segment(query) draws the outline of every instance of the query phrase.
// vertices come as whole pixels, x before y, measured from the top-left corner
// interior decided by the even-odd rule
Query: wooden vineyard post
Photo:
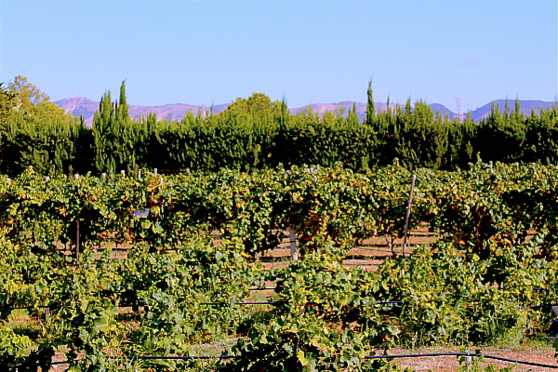
[[[412,178],[410,191],[407,209],[405,221],[404,231],[403,242],[403,249],[402,253],[405,257],[406,251],[407,239],[408,235],[408,231],[410,220],[411,209],[412,205],[414,189],[416,180],[416,175],[413,175]]]
[[[296,236],[293,229],[290,226],[289,228],[290,248],[292,260],[294,261],[298,261],[298,248],[296,242]]]
[[[466,371],[470,371],[473,366],[473,357],[469,355],[466,355],[464,361]]]
[[[79,266],[80,245],[80,225],[79,218],[76,222],[76,261],[78,264]]]

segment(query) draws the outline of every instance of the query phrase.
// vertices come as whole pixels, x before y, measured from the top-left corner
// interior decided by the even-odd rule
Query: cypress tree
[[[114,115],[114,111],[111,99],[110,91],[102,95],[99,105],[99,110],[95,113],[92,126],[94,139],[93,139],[95,150],[95,167],[99,172],[116,171],[116,165],[113,155],[113,135],[112,130],[115,119]]]
[[[478,126],[478,130],[476,138],[476,149],[480,154],[481,158],[486,161],[500,161],[509,162],[521,160],[521,156],[526,136],[526,127],[523,121],[518,122],[511,119],[506,111],[501,113],[498,105],[493,103],[489,117],[481,121]],[[506,99],[505,110],[510,109]],[[498,143],[498,147],[493,145]]]
[[[359,120],[357,114],[356,104],[357,103],[353,102],[353,106],[351,110],[350,110],[346,120],[346,124],[350,127],[354,127],[358,125],[359,124]]]
[[[366,113],[365,124],[368,125],[372,125],[374,124],[375,116],[375,108],[373,99],[372,82],[370,79],[368,86],[367,95],[367,102]]]
[[[116,119],[119,123],[123,124],[127,122],[129,119],[129,109],[128,107],[125,86],[125,81],[123,81],[120,88],[119,104],[116,108]]]

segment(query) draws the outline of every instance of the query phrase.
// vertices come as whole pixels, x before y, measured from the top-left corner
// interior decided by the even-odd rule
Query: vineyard
[[[386,355],[396,346],[461,345],[466,349],[508,338],[516,340],[545,340],[554,316],[550,308],[558,303],[557,231],[558,213],[558,166],[486,164],[478,162],[465,171],[408,170],[396,165],[361,174],[341,167],[294,167],[244,172],[229,170],[207,173],[193,171],[163,176],[147,171],[128,176],[111,173],[96,177],[85,175],[44,177],[29,170],[14,178],[0,180],[0,343],[0,365],[17,371],[52,370],[54,354],[62,356],[69,371],[155,370],[336,371],[404,370],[393,361],[372,357]],[[385,241],[383,256],[372,268],[349,265],[347,260],[370,239]],[[234,342],[217,358],[204,360],[197,346],[221,340]],[[431,243],[400,249],[410,230],[429,231]],[[292,248],[292,256],[282,265],[266,266],[278,246]],[[417,178],[410,201],[412,175]]]

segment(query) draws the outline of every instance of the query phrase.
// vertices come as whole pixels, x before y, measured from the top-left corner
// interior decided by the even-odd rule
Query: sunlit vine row
[[[467,172],[418,171],[410,228],[424,221],[440,236],[437,245],[415,252],[412,257],[387,260],[375,273],[342,266],[345,251],[361,239],[375,235],[402,235],[412,173],[396,166],[363,175],[342,169],[298,168],[250,173],[224,171],[214,174],[193,173],[170,176],[145,175],[142,179],[118,176],[45,179],[29,172],[9,182],[0,182],[1,271],[0,310],[3,363],[15,365],[43,363],[46,370],[51,356],[62,347],[74,370],[106,370],[128,362],[172,370],[179,362],[171,360],[136,361],[127,358],[139,355],[188,355],[192,344],[230,335],[241,336],[234,349],[241,357],[233,362],[238,370],[256,370],[264,365],[312,370],[368,370],[384,366],[363,359],[368,353],[400,344],[413,346],[446,342],[464,344],[490,342],[516,331],[523,336],[541,334],[550,316],[528,306],[556,302],[556,203],[557,169],[553,167],[504,165],[489,167],[480,163]],[[253,254],[276,246],[284,229],[293,229],[300,245],[302,259],[283,269],[267,271],[253,261]],[[259,312],[234,304],[248,298],[251,288],[264,287],[269,282],[276,286],[270,311]],[[110,241],[131,246],[126,260],[112,260],[109,248],[98,259],[91,249],[108,246]],[[9,324],[22,311],[31,323],[25,332]],[[81,255],[67,254],[66,247],[73,252],[79,238]]]

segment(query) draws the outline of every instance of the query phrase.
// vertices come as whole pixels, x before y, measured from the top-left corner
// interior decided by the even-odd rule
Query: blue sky
[[[313,1],[17,1],[1,0],[0,81],[9,83],[15,75],[23,75],[54,100],[75,96],[98,100],[107,89],[116,97],[121,81],[126,80],[128,103],[134,105],[156,105],[169,103],[210,104],[228,103],[260,91],[275,100],[286,99],[289,107],[354,100],[365,103],[368,80],[373,79],[375,101],[384,102],[389,95],[391,102],[404,103],[408,98],[443,104],[456,112],[455,97],[463,97],[464,108],[474,109],[498,98],[554,101],[558,92],[557,59],[558,10],[556,1]]]

